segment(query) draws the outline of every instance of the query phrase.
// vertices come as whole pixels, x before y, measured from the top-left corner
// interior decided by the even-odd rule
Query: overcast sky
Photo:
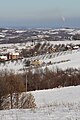
[[[80,27],[80,0],[0,0],[0,26],[6,27],[9,26],[14,27],[12,26],[21,27],[65,27],[63,26],[70,27]]]

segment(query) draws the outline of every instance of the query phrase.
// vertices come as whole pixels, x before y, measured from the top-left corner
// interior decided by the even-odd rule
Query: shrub
[[[35,100],[34,96],[30,93],[28,93],[26,98],[26,94],[23,95],[21,99],[21,108],[25,109],[29,108],[27,109],[31,108],[35,108],[36,107]]]

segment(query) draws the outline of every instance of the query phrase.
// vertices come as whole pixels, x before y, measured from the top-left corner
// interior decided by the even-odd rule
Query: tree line
[[[46,66],[45,70],[40,69],[36,69],[34,73],[30,70],[29,71],[27,76],[28,82],[27,81],[28,87],[28,91],[35,90],[50,89],[57,87],[63,87],[80,85],[80,69],[76,69],[70,68],[71,69],[62,70],[58,68],[55,70],[49,70]]]
[[[10,95],[11,108],[13,108],[13,97],[15,92],[16,103],[17,109],[18,107],[19,98],[19,94],[21,94],[21,93],[26,91],[26,87],[27,87],[27,92],[28,91],[39,90],[47,89],[51,89],[56,87],[60,87],[73,86],[80,85],[80,69],[76,69],[70,68],[71,69],[62,70],[58,68],[56,70],[52,70],[48,69],[48,68],[47,66],[44,70],[39,68],[33,69],[35,70],[29,69],[28,68],[28,72],[25,72],[21,74],[16,73],[16,74],[12,71],[8,72],[6,69],[3,73],[3,71],[1,72],[0,70],[0,109],[2,109],[2,105],[4,96]],[[26,82],[26,75],[27,77],[27,83]],[[26,85],[28,86],[25,85],[28,84]]]

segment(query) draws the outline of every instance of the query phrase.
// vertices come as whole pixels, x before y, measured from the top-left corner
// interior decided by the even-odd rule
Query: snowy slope
[[[54,53],[50,55],[51,54],[41,55],[36,57],[28,58],[29,59],[33,61],[34,59],[38,59],[42,61],[43,62],[47,63],[51,61],[52,63],[51,65],[47,65],[51,70],[54,66],[54,68],[58,67],[62,69],[73,68],[80,68],[80,49],[76,50],[70,51],[66,51],[58,53]],[[10,71],[11,70],[12,70],[17,73],[18,72],[22,72],[23,69],[25,69],[24,60],[25,59],[21,60],[20,60],[12,62],[10,61],[6,62],[6,64],[2,63],[0,65],[0,69],[1,71],[6,69]],[[64,62],[58,63],[58,62],[63,61],[64,61],[64,60],[68,62]],[[47,66],[45,65],[46,66],[41,66],[44,68]],[[56,64],[53,63],[55,63],[56,61]],[[68,60],[70,61],[67,61]]]
[[[80,86],[76,86],[75,88],[75,86],[71,86],[71,87],[57,88],[47,90],[33,91],[32,93],[36,99],[36,103],[38,107],[44,107],[42,106],[46,107],[45,106],[53,105],[53,107],[56,103],[56,105],[60,105],[65,104],[66,106],[69,102],[69,104],[73,103],[71,104],[79,103],[80,101],[80,95],[79,97],[80,93],[79,89],[80,91]]]
[[[37,108],[32,110],[28,109],[29,110],[25,109],[24,110],[22,109],[21,109],[17,110],[19,109],[8,110],[0,111],[0,120],[80,120],[80,86],[75,86],[77,87],[71,86],[73,87],[58,88],[46,90],[37,91],[33,91],[32,93],[34,96],[36,101],[37,107]]]
[[[53,63],[55,62],[57,63],[49,66],[51,68],[52,67],[56,68],[57,67],[63,69],[63,70],[69,68],[80,68],[80,50],[78,51],[75,50],[71,52],[64,52],[60,55],[56,56],[55,58],[47,59],[46,58],[45,62],[51,61]],[[70,61],[58,63],[57,62],[62,61],[65,60],[65,61],[68,60]]]

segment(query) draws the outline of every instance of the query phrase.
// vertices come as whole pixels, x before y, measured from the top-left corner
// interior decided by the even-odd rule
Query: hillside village
[[[22,69],[26,69],[26,67],[29,68],[38,66],[36,67],[40,67],[39,66],[43,67],[47,65],[57,65],[60,63],[69,62],[70,60],[70,58],[64,59],[66,58],[56,61],[50,60],[55,58],[57,58],[56,57],[64,55],[73,53],[74,51],[76,52],[80,50],[80,41],[78,37],[80,33],[80,30],[76,29],[65,28],[57,29],[31,29],[27,30],[25,29],[21,30],[15,29],[6,29],[0,28],[0,57],[1,69],[6,69],[6,66],[8,66],[8,64],[10,69],[11,67],[10,68],[9,62],[10,64],[12,63],[13,65],[13,61],[18,63],[21,64],[19,69],[17,71],[22,71]],[[73,36],[77,36],[77,40],[75,37]],[[5,63],[5,65],[3,68],[3,64]],[[19,64],[14,63],[17,65]],[[47,62],[46,60],[47,58]],[[14,64],[13,66],[15,66]],[[19,68],[19,66],[17,67]]]
[[[46,65],[45,60],[44,61],[45,56],[49,56],[46,58],[50,58],[49,59],[61,54],[68,53],[72,51],[78,50],[80,49],[80,45],[79,42],[76,44],[72,43],[68,44],[68,42],[66,45],[64,41],[64,44],[53,44],[55,43],[51,41],[51,42],[46,41],[48,42],[46,42],[35,42],[35,44],[32,43],[34,42],[29,42],[28,44],[26,43],[18,44],[20,43],[16,44],[14,44],[10,45],[9,43],[9,46],[0,47],[0,61],[1,63],[5,62],[6,63],[8,61],[15,61],[24,60],[24,61],[25,63],[25,67],[36,66],[42,66]],[[68,62],[69,60],[70,59],[64,60],[64,59],[57,62],[53,62],[49,61],[48,60],[47,65],[51,64],[55,64],[63,62]],[[27,59],[25,60],[23,59]]]
[[[43,55],[44,54],[58,52],[71,50],[75,50],[80,48],[80,44],[75,44],[71,42],[70,44],[67,43],[66,45],[64,41],[64,44],[55,44],[54,42],[50,42],[46,41],[48,42],[36,42],[33,46],[33,44],[31,41],[28,46],[26,42],[26,44],[19,44],[21,45],[17,44],[16,45],[14,44],[9,47],[8,46],[4,47],[0,47],[0,56],[3,56],[1,57],[0,58],[6,60],[13,59],[17,59],[21,57],[21,56],[24,57],[33,57],[39,55]]]

